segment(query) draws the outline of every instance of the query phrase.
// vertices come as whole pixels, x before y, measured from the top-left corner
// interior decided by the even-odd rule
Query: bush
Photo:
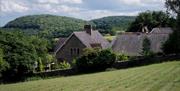
[[[43,70],[43,66],[40,56],[39,59],[37,63],[38,63],[37,70],[38,72],[42,72]]]
[[[71,67],[71,66],[68,62],[64,61],[58,64],[58,68],[56,69],[70,69]]]
[[[114,54],[110,49],[100,50],[96,48],[97,49],[85,49],[85,51],[83,55],[84,56],[82,56],[76,60],[76,65],[78,70],[81,71],[85,72],[92,71],[100,71],[104,70],[109,67],[111,67],[111,65],[115,62],[116,58],[115,52]]]
[[[8,68],[9,70],[9,63],[7,62],[3,59],[4,55],[2,49],[0,49],[0,79],[2,75],[1,72],[2,74],[2,72],[7,70]]]
[[[127,56],[123,54],[116,54],[117,60],[118,61],[125,61],[129,59],[128,56]]]

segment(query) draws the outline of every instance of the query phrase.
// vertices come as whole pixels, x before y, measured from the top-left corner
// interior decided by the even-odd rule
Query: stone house
[[[151,51],[154,53],[158,53],[162,52],[162,44],[167,40],[169,36],[173,31],[171,28],[153,28],[151,32],[147,33],[148,32],[143,33],[145,32],[127,32],[119,34],[112,42],[111,45],[112,50],[115,52],[121,53],[129,56],[141,56],[142,48],[143,48],[142,45],[144,39],[147,38],[150,40],[151,44]]]
[[[78,57],[82,55],[83,51],[83,49],[88,48],[93,48],[98,47],[104,49],[109,47],[109,42],[105,39],[103,37],[98,31],[94,31],[91,26],[92,25],[85,25],[84,27],[84,31],[77,32],[73,32],[68,38],[60,38],[57,44],[57,47],[55,49],[55,57],[56,57],[58,61],[63,61],[65,60],[71,63],[73,59]]]

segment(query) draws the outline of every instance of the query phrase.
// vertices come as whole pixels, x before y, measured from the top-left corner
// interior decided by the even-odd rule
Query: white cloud
[[[37,0],[38,3],[55,3],[55,4],[59,3],[59,0]]]
[[[64,13],[69,14],[67,13],[79,12],[80,10],[80,8],[67,6],[68,5],[59,5],[45,4],[38,4],[34,5],[34,9],[33,7],[34,11],[36,11],[50,13],[60,14]]]
[[[120,2],[118,3],[123,3],[123,5],[136,6],[148,6],[151,5],[149,6],[156,4],[154,5],[158,4],[162,4],[166,1],[164,0],[117,0]]]
[[[1,3],[0,9],[2,9],[0,11],[3,12],[7,13],[10,12],[22,12],[30,10],[29,9],[25,4],[21,2],[17,2],[14,0],[2,0]]]
[[[37,0],[38,3],[46,3],[59,4],[63,4],[67,3],[74,4],[80,4],[84,2],[81,0]]]
[[[0,18],[3,23],[8,21],[8,19],[16,18],[20,16],[31,14],[51,14],[67,16],[74,17],[82,19],[91,20],[89,19],[100,18],[106,16],[110,16],[117,15],[115,16],[122,15],[128,15],[133,16],[131,15],[136,15],[140,12],[142,12],[148,10],[164,10],[164,4],[165,0],[0,0],[0,14],[1,14]]]
[[[118,12],[114,11],[102,10],[93,10],[89,11],[83,11],[76,13],[71,13],[72,15],[78,18],[85,19],[85,20],[89,20],[103,17],[110,16],[119,16],[124,15],[133,16],[137,15],[140,11],[128,12]]]
[[[125,4],[126,5],[141,5],[141,3],[142,5],[141,0],[118,0],[121,2]]]

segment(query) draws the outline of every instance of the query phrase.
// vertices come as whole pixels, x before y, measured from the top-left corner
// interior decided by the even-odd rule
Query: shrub
[[[9,63],[7,62],[3,59],[4,55],[2,49],[0,49],[0,79],[2,75],[1,72],[2,74],[2,72],[7,70],[9,67]]]
[[[140,54],[143,56],[148,58],[149,57],[153,57],[155,55],[151,49],[151,42],[146,36],[143,41],[142,48],[143,46],[142,51]]]
[[[127,56],[123,54],[116,54],[117,60],[118,61],[125,61],[129,59],[128,56]]]
[[[58,64],[58,69],[67,69],[71,68],[71,66],[68,62],[64,61]]]
[[[43,65],[40,57],[39,57],[38,61],[37,64],[38,62],[37,71],[39,72],[43,71]]]
[[[115,62],[116,58],[115,52],[114,54],[110,49],[101,50],[97,49],[86,49],[83,55],[84,56],[82,56],[76,60],[76,65],[79,71],[87,71],[85,72],[92,71],[99,71],[104,70],[109,67],[111,67],[111,65]]]

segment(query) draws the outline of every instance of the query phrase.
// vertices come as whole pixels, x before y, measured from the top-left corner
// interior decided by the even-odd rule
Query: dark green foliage
[[[175,19],[170,17],[169,15],[161,11],[145,11],[147,12],[143,12],[138,15],[133,23],[132,23],[128,29],[129,32],[141,32],[143,27],[147,26],[147,27],[150,32],[153,28],[158,27],[173,27],[175,23]]]
[[[179,20],[177,20],[177,25],[174,29],[173,33],[170,35],[168,40],[164,43],[163,48],[162,48],[164,53],[167,54],[179,54],[180,52],[180,26],[179,28],[180,22],[180,15],[178,18]]]
[[[71,67],[71,66],[68,62],[64,61],[62,63],[61,61],[58,65],[58,68],[56,69],[70,69]]]
[[[37,70],[38,72],[42,72],[43,70],[43,66],[40,56],[37,62],[38,66],[37,65]]]
[[[76,65],[79,71],[85,71],[83,72],[94,71],[99,71],[104,70],[109,67],[111,67],[111,65],[115,62],[116,58],[116,56],[112,51],[108,49],[104,50],[94,49],[89,49],[85,51],[85,54],[76,60]]]
[[[163,46],[163,48],[162,48],[164,52],[164,53],[169,54],[179,54],[180,52],[180,1],[178,0],[166,0],[166,4],[165,2],[167,9],[167,11],[170,12],[174,13],[176,16],[177,14],[176,18],[176,22],[173,33],[171,34],[169,38]]]
[[[34,65],[37,60],[38,62],[38,58],[45,59],[44,57],[47,57],[45,56],[47,53],[47,45],[45,41],[45,40],[39,38],[34,36],[26,36],[22,33],[15,30],[13,30],[17,32],[8,32],[1,29],[0,32],[0,45],[3,50],[4,56],[3,58],[6,63],[9,64],[9,68],[5,71],[2,73],[5,80],[15,80],[19,79],[25,75],[25,74],[33,71],[34,69]],[[48,60],[44,60],[42,61],[46,61]],[[13,78],[14,77],[16,78]],[[10,79],[11,78],[13,79]]]
[[[9,70],[9,65],[3,58],[4,56],[3,51],[4,50],[0,49],[0,79],[2,75],[1,73],[7,70],[8,68]]]
[[[61,70],[70,69],[71,67],[71,65],[66,61],[61,62],[57,62],[57,60],[52,63],[54,64],[51,64],[51,70]]]
[[[180,41],[179,43],[180,39],[180,33],[176,31],[177,32],[173,32],[173,34],[171,34],[169,38],[165,43],[163,46],[163,50],[165,54],[174,54],[174,53],[176,54],[180,53]]]
[[[108,33],[112,35],[115,35],[115,31],[126,31],[129,26],[130,23],[134,21],[135,17],[133,16],[111,16],[102,18],[98,19],[92,20],[90,21],[92,22],[96,25],[96,29],[98,29],[101,33],[105,34],[109,34]]]
[[[142,54],[144,56],[150,56],[152,54],[151,49],[151,41],[146,37],[143,41],[142,48],[143,46],[142,51],[141,55]]]
[[[178,0],[166,0],[165,4],[167,8],[167,11],[169,12],[173,11],[172,12],[176,14],[180,14],[180,1]]]
[[[28,64],[33,64],[34,62],[32,61],[36,60],[36,53],[35,49],[32,44],[28,43],[30,40],[30,38],[27,38],[20,33],[19,32],[15,32],[9,33],[11,32],[6,32],[0,31],[0,45],[4,50],[5,57],[3,58],[9,63],[10,63],[12,68],[18,69],[17,65],[18,66],[22,65],[27,66],[24,68],[31,69],[32,67]],[[21,60],[23,61],[20,61]]]

